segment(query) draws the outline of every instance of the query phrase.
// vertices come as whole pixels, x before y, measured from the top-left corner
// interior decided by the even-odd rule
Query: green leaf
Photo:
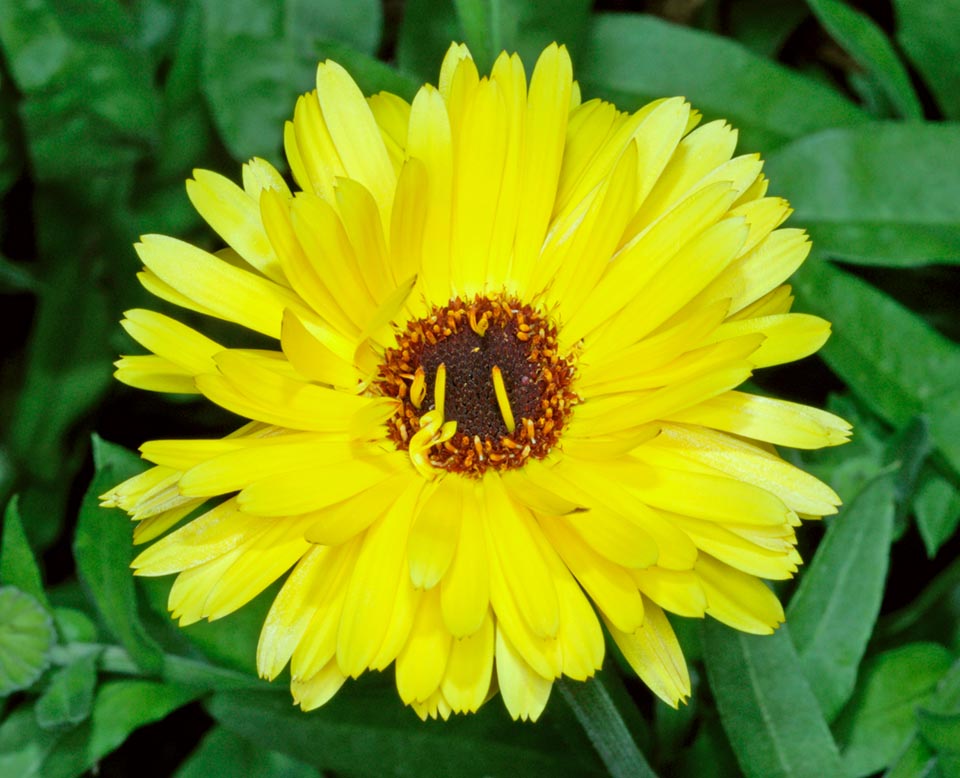
[[[90,769],[99,761],[124,743],[130,734],[140,727],[165,718],[168,714],[196,698],[198,691],[145,680],[117,680],[104,683],[97,691],[90,718],[81,725],[66,731],[49,751],[36,774],[45,778],[72,778]]]
[[[838,740],[843,744],[842,759],[848,773],[856,777],[869,775],[888,766],[904,750],[917,727],[916,711],[930,700],[938,683],[953,663],[951,653],[936,643],[913,643],[879,655],[864,668],[863,680],[849,706],[837,723]]]
[[[226,146],[236,159],[243,160],[255,155],[266,157],[278,165],[281,161],[280,149],[284,121],[291,117],[297,95],[315,88],[318,41],[335,40],[371,55],[379,42],[382,20],[381,4],[375,0],[356,0],[350,3],[289,0],[279,4],[270,0],[201,0],[204,14],[203,90]]]
[[[25,3],[20,0],[0,0],[0,39],[8,65],[21,90],[28,91],[42,88],[63,71],[71,53],[72,45],[48,3],[44,1]]]
[[[881,618],[876,631],[875,639],[879,647],[890,647],[913,641],[934,641],[953,646],[960,646],[960,559],[956,559],[944,570],[936,575],[910,603],[896,611]]]
[[[808,4],[820,22],[835,41],[841,45],[878,83],[902,118],[923,119],[923,110],[911,84],[907,71],[884,32],[870,17],[838,0],[807,0]]]
[[[903,427],[915,416],[924,415],[929,420],[931,436],[955,472],[960,472],[960,407],[956,390],[956,376],[960,375],[960,347],[935,331],[921,319],[869,284],[824,262],[806,263],[793,280],[801,309],[822,315],[833,322],[833,334],[820,354],[866,405],[893,426]]]
[[[417,79],[397,70],[377,59],[336,41],[320,41],[317,45],[317,53],[319,60],[328,59],[338,62],[349,72],[364,94],[371,95],[385,90],[411,101],[421,85]]]
[[[825,128],[864,123],[868,118],[861,110],[829,88],[754,54],[734,41],[639,14],[597,14],[591,28],[587,53],[579,72],[585,98],[599,95],[613,101],[623,110],[632,110],[649,101],[669,95],[683,95],[709,119],[725,118],[740,131],[740,147],[749,151],[768,151],[790,140]]]
[[[716,700],[722,722],[742,770],[750,778],[843,776],[843,771],[835,743],[815,697],[805,678],[786,625],[782,626],[771,636],[747,635],[708,619],[704,626],[705,655],[708,680]]]
[[[42,730],[37,723],[32,706],[24,704],[17,708],[0,722],[0,775],[22,778],[30,778],[40,776],[44,760],[63,733]]]
[[[129,565],[133,558],[132,533],[129,519],[121,510],[100,508],[98,496],[143,468],[143,464],[133,453],[95,437],[93,441],[96,472],[81,506],[74,544],[78,575],[90,592],[106,625],[142,667],[158,673],[162,667],[163,659],[159,646],[145,631],[140,620],[133,578]]]
[[[404,5],[403,17],[399,26],[396,50],[397,64],[400,70],[414,75],[423,82],[437,84],[442,59],[452,42],[463,38],[453,4],[447,0],[408,0]]]
[[[923,715],[932,715],[938,717],[955,717],[960,715],[960,660],[956,660],[951,668],[939,681],[934,692],[925,705],[917,711],[919,728],[884,778],[912,778],[919,775],[935,775],[935,769],[942,768],[942,775],[955,775],[956,771],[951,772],[947,765],[942,764],[942,754],[936,754],[922,735]],[[960,741],[955,739],[954,745]]]
[[[91,651],[56,671],[53,675],[48,686],[36,703],[35,711],[39,725],[45,729],[51,729],[75,725],[85,720],[91,713],[97,677],[97,665],[99,652]]]
[[[787,610],[790,632],[800,660],[801,667],[826,719],[832,721],[852,694],[856,682],[857,672],[878,615],[883,597],[894,518],[894,483],[888,475],[873,481],[831,523],[808,570],[804,573]]]
[[[608,687],[609,677],[613,675],[613,670],[599,674],[585,683],[561,679],[555,686],[564,702],[568,705],[600,757],[609,774],[614,778],[656,776],[634,739],[628,722],[641,717],[632,702],[627,697],[627,707],[618,707]]]
[[[730,35],[755,53],[765,57],[774,58],[794,30],[810,13],[804,2],[797,0],[781,0],[774,5],[767,0],[740,0],[728,6],[727,15],[727,22]]]
[[[920,735],[927,746],[938,752],[947,752],[960,753],[960,714],[942,714],[920,709],[918,713],[918,727]]]
[[[428,775],[432,778],[470,778],[474,776],[513,776],[520,765],[530,775],[589,776],[602,774],[582,749],[573,750],[563,734],[552,726],[549,708],[535,727],[526,727],[518,737],[518,724],[510,721],[498,700],[493,700],[477,713],[464,717],[453,717],[448,721],[421,721],[397,699],[392,679],[364,678],[350,684],[322,708],[306,715],[291,705],[288,693],[218,693],[208,703],[208,710],[220,724],[265,749],[280,751],[324,770],[353,776]]]
[[[583,0],[562,0],[547,4],[527,2],[520,0],[453,0],[463,36],[481,72],[488,72],[500,51],[518,52],[529,72],[543,49],[552,42],[566,44],[575,54],[581,42],[592,4]]]
[[[259,748],[249,741],[220,726],[215,726],[207,733],[198,747],[176,773],[174,778],[209,778],[213,776],[242,776],[246,778],[320,778],[319,771],[280,753]]]
[[[958,20],[960,16],[960,0],[893,0],[896,22],[896,39],[925,80],[947,118],[960,119],[960,42],[956,33]]]
[[[1,587],[0,592],[0,696],[5,696],[32,685],[49,665],[48,653],[56,638],[52,620],[49,614],[35,598],[13,587]]]
[[[922,475],[914,502],[917,526],[929,557],[933,558],[945,542],[951,538],[960,522],[960,491],[946,478],[941,475],[932,467],[927,467]]]
[[[836,129],[802,138],[770,155],[764,168],[776,192],[784,195],[795,209],[791,224],[809,229],[817,250],[835,258],[866,264],[908,267],[938,262],[957,263],[960,257],[960,171],[954,163],[960,154],[960,125],[878,122],[863,127]]]
[[[18,495],[13,495],[5,510],[2,537],[0,544],[0,583],[16,587],[36,599],[47,611],[51,610],[43,586],[41,574],[35,557],[24,530],[18,506]]]

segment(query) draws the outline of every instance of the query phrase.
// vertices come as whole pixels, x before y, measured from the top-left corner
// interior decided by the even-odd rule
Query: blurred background
[[[0,378],[0,505],[5,505],[0,574],[0,776],[118,776],[517,775],[959,775],[960,763],[960,344],[960,0],[654,0],[650,2],[493,0],[0,0],[0,304],[3,326]],[[840,516],[800,532],[805,570],[777,590],[788,607],[788,626],[772,638],[747,638],[710,624],[673,620],[691,664],[695,695],[679,712],[658,703],[613,653],[596,683],[559,687],[537,726],[513,724],[496,701],[471,718],[423,724],[395,697],[392,672],[348,684],[328,707],[307,716],[292,708],[285,683],[258,683],[253,666],[258,627],[275,588],[221,623],[177,629],[164,610],[170,579],[135,583],[129,573],[131,527],[119,512],[97,509],[95,495],[141,468],[135,449],[147,438],[223,435],[234,425],[229,415],[202,401],[131,390],[111,380],[112,363],[120,353],[138,353],[117,323],[125,309],[165,307],[139,287],[133,242],[143,233],[173,234],[210,249],[218,246],[187,200],[183,181],[199,166],[238,180],[241,162],[260,155],[285,170],[281,130],[298,94],[311,89],[318,59],[341,61],[367,94],[387,89],[409,99],[423,82],[434,82],[449,42],[466,40],[482,72],[502,49],[519,51],[528,69],[551,40],[567,44],[585,100],[601,96],[630,111],[659,96],[683,95],[709,119],[724,118],[740,130],[739,152],[761,151],[772,188],[796,208],[789,225],[808,228],[815,252],[793,282],[798,309],[831,319],[835,335],[818,356],[756,376],[754,390],[831,409],[856,425],[852,444],[820,453],[783,453],[831,484],[847,503]],[[250,338],[218,322],[194,322],[223,343],[252,345]]]

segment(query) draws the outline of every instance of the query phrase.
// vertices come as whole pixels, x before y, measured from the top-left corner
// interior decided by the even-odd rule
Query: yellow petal
[[[313,710],[323,705],[332,698],[345,682],[346,678],[340,671],[335,660],[331,660],[322,670],[307,679],[291,679],[291,691],[294,702],[304,711]]]
[[[534,537],[540,531],[527,510],[515,504],[509,497],[498,476],[488,477],[482,483],[482,490],[485,500],[485,526],[490,553],[497,556],[507,584],[523,618],[537,636],[548,638],[555,637],[559,626],[559,613],[557,596],[552,579]]]
[[[428,85],[420,89],[412,104],[410,122],[408,154],[422,163],[426,176],[426,218],[423,231],[421,284],[429,302],[438,305],[445,305],[450,300],[451,278],[451,211],[453,164],[452,134],[446,106],[440,92]]]
[[[357,677],[373,660],[388,628],[400,578],[407,575],[404,559],[407,536],[421,487],[421,482],[414,482],[398,497],[390,511],[371,526],[366,535],[348,587],[343,615],[339,626],[337,646],[337,660],[342,671],[352,677]]]
[[[707,598],[707,613],[718,620],[738,630],[755,634],[770,634],[784,619],[783,609],[773,592],[759,579],[735,569],[706,554],[701,554],[697,562],[696,569]]]
[[[850,425],[835,415],[805,405],[734,391],[730,391],[679,412],[670,413],[667,418],[677,421],[696,424],[775,444],[804,449],[813,449],[845,443],[849,437]]]
[[[263,228],[260,218],[259,197],[253,197],[224,176],[207,170],[195,170],[193,179],[188,180],[186,186],[188,195],[194,207],[207,223],[250,265],[277,283],[285,284],[285,277]]]
[[[446,669],[452,638],[444,626],[440,607],[439,590],[433,589],[422,595],[408,641],[396,659],[396,680],[398,692],[402,700],[408,704],[414,701],[423,701],[430,697],[439,687]]]
[[[133,309],[125,312],[121,325],[136,341],[158,356],[170,361],[191,375],[217,371],[212,357],[224,348],[218,344],[195,330],[163,314],[143,309]]]
[[[314,521],[308,527],[304,535],[309,542],[324,545],[339,545],[354,537],[387,512],[409,481],[406,473],[399,473],[345,500],[321,509],[313,513]]]
[[[632,576],[643,594],[662,608],[684,617],[702,618],[706,610],[707,602],[705,593],[698,577],[692,570],[670,570],[660,567],[653,567],[643,570],[632,571]]]
[[[427,496],[413,524],[408,541],[408,561],[412,583],[416,588],[429,589],[437,585],[452,562],[457,549],[464,501],[464,479],[452,475],[441,479],[432,493]]]
[[[317,95],[324,120],[347,175],[362,184],[371,193],[378,204],[384,217],[384,224],[388,223],[396,177],[376,121],[362,93],[345,69],[338,64],[329,60],[320,64],[317,71]]]
[[[834,513],[841,500],[831,488],[814,477],[774,455],[741,439],[705,428],[669,424],[664,426],[655,446],[666,448],[693,462],[701,463],[740,481],[759,487],[776,495],[793,511],[820,516]]]
[[[185,394],[199,394],[193,375],[179,366],[164,358],[152,355],[123,357],[114,363],[117,369],[113,375],[116,379],[129,386],[150,391]]]
[[[566,47],[552,44],[543,51],[534,69],[528,95],[525,125],[525,152],[522,157],[520,178],[523,187],[520,200],[523,204],[517,224],[514,258],[511,273],[519,289],[524,289],[541,249],[553,208],[560,174],[572,88],[572,66]]]
[[[490,596],[490,578],[486,535],[484,531],[484,518],[472,485],[463,484],[462,515],[456,551],[452,561],[441,582],[441,603],[445,624],[455,638],[463,638],[474,633],[480,628],[487,613]],[[454,475],[449,480],[458,479]]]
[[[455,713],[475,712],[483,703],[489,693],[494,661],[494,622],[488,611],[478,630],[471,635],[453,640],[451,645],[450,652],[441,686],[441,691]]]
[[[632,633],[625,633],[608,621],[607,625],[615,641],[629,664],[648,687],[670,706],[676,708],[679,702],[687,700],[691,692],[690,679],[682,651],[671,626],[662,610],[649,600],[644,600],[647,616],[642,626]]]
[[[633,631],[643,622],[644,614],[642,599],[629,573],[623,568],[610,562],[585,545],[571,530],[555,519],[544,518],[542,524],[545,533],[570,570],[603,613],[625,631]]]
[[[259,276],[232,266],[185,242],[161,235],[145,235],[135,247],[140,258],[155,275],[175,290],[220,318],[237,323],[275,338],[279,336],[283,310],[287,307],[307,315],[303,305],[297,297],[287,289]]]
[[[513,719],[536,721],[545,709],[552,687],[552,681],[537,673],[524,659],[498,624],[496,632],[496,663],[498,683],[505,706]]]
[[[758,349],[751,355],[751,359],[759,368],[796,361],[816,352],[826,341],[830,334],[830,322],[812,315],[794,313],[765,316],[726,322],[713,333],[708,342],[717,339],[740,336],[747,333],[760,333],[765,338]]]

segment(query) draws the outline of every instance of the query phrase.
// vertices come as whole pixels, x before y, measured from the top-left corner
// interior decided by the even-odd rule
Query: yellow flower
[[[167,302],[240,325],[279,341],[279,350],[227,348],[163,314],[129,311],[122,325],[151,355],[121,358],[119,380],[147,390],[198,393],[249,422],[222,440],[151,440],[141,450],[154,466],[102,498],[137,519],[136,542],[151,541],[191,514],[198,515],[142,552],[133,563],[140,576],[177,574],[168,603],[182,625],[227,616],[291,569],[264,623],[257,653],[259,672],[272,680],[290,663],[292,695],[305,711],[324,704],[349,677],[394,665],[399,696],[422,717],[474,711],[498,689],[512,717],[537,719],[557,678],[588,679],[605,655],[601,620],[635,671],[657,695],[674,706],[691,692],[683,655],[664,611],[687,617],[711,616],[741,631],[769,634],[783,619],[782,607],[762,579],[788,579],[797,569],[795,526],[837,510],[833,490],[778,457],[774,444],[811,449],[845,442],[850,426],[824,411],[735,390],[756,368],[797,360],[817,350],[829,335],[826,320],[788,312],[793,298],[784,282],[806,257],[810,244],[801,229],[778,229],[790,212],[785,200],[769,196],[758,155],[733,156],[737,133],[722,121],[707,123],[680,98],[658,100],[629,115],[598,99],[582,103],[566,49],[551,44],[540,57],[528,86],[520,58],[501,54],[489,77],[480,78],[466,46],[451,46],[436,86],[425,85],[410,104],[390,93],[366,98],[339,64],[320,64],[316,91],[301,96],[283,138],[296,189],[261,158],[243,166],[243,187],[202,169],[186,184],[190,200],[229,247],[212,254],[170,237],[146,235],[138,245],[144,287]]]

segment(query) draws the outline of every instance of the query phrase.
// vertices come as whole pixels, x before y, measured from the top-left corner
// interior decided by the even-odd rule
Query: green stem
[[[602,678],[598,676],[584,683],[573,682],[563,678],[555,684],[562,698],[570,708],[613,778],[658,778],[642,754],[603,682]]]

